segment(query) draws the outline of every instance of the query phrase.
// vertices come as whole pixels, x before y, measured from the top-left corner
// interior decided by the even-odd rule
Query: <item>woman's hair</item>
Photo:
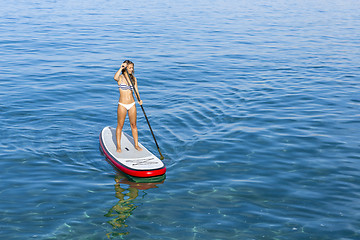
[[[129,60],[125,60],[123,63],[131,64],[134,65],[134,63],[133,62]]]
[[[132,64],[134,67],[134,63],[133,62],[129,60],[126,60],[122,63],[126,63],[127,65]],[[131,75],[133,75],[132,73]],[[124,69],[124,71],[125,71],[125,70]],[[134,71],[133,72],[134,74]]]

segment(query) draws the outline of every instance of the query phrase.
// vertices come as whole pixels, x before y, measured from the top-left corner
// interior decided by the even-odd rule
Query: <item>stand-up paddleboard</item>
[[[109,161],[118,169],[127,174],[131,176],[138,177],[146,177],[146,178],[164,175],[166,171],[164,163],[149,151],[140,143],[138,144],[142,149],[142,151],[135,150],[133,138],[126,133],[122,132],[121,141],[121,148],[122,152],[118,153],[116,150],[116,129],[109,127],[105,127],[100,134],[100,145],[101,149]]]

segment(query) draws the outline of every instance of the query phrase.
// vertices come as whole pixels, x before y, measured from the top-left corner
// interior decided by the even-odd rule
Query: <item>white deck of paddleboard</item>
[[[126,133],[122,132],[121,141],[121,148],[122,152],[120,153],[116,152],[116,129],[111,127],[105,127],[102,131],[101,136],[103,143],[104,147],[111,155],[115,160],[128,167],[135,170],[149,170],[156,169],[164,167],[164,163],[149,151],[139,142],[139,146],[144,150],[140,151],[136,150],[133,143],[134,143],[133,138]]]

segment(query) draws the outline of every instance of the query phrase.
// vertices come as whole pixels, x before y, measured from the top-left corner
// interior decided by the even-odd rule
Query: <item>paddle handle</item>
[[[142,105],[140,105],[143,112],[146,120],[148,124],[150,130],[153,137],[159,153],[160,155],[160,159],[162,160],[164,159],[163,155],[162,155],[158,144],[154,134],[152,130],[151,126],[146,114],[144,109]]]

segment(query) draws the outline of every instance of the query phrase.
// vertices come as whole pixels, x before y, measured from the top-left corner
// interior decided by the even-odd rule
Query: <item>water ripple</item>
[[[0,84],[1,160],[0,206],[1,236],[5,239],[215,239],[359,239],[359,162],[360,157],[359,84],[359,13],[354,0],[326,2],[213,1],[211,5],[207,1],[155,2],[135,1],[124,5],[112,0],[86,3],[62,1],[33,1],[2,4],[0,24],[1,60]],[[113,76],[124,59],[133,59],[145,110],[164,156],[167,169],[166,180],[153,183],[135,183],[113,169],[99,152],[99,131],[105,126],[115,126],[118,91]],[[157,155],[157,150],[143,115],[138,106],[138,124],[140,141]],[[128,119],[123,130],[130,132]]]

